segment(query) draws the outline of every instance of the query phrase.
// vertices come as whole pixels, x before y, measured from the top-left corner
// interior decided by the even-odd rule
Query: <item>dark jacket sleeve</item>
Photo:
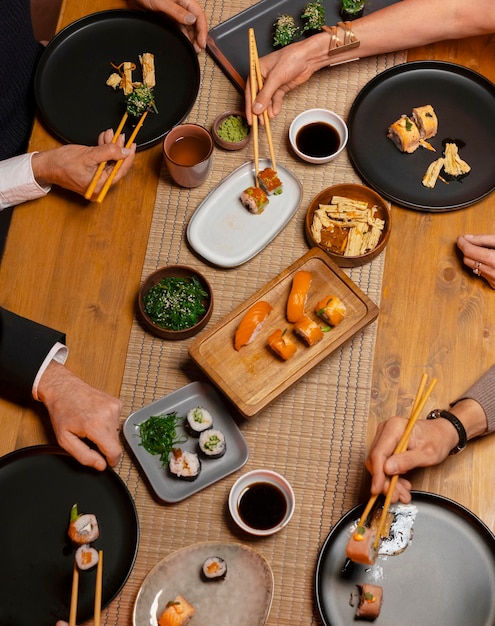
[[[42,363],[53,346],[57,342],[65,343],[65,334],[29,320],[0,307],[0,378],[1,388],[15,393],[25,399],[31,399],[33,382]]]

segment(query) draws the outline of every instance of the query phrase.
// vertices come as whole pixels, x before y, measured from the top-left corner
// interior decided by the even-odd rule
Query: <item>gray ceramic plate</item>
[[[171,554],[157,564],[146,577],[138,594],[134,608],[133,621],[134,626],[150,625],[157,626],[157,619],[165,608],[166,604],[180,594],[196,609],[192,622],[205,625],[213,623],[217,626],[264,626],[272,603],[274,581],[272,571],[266,559],[249,547],[240,544],[216,542],[207,542],[192,545]],[[223,580],[204,582],[201,577],[201,568],[204,561],[208,556],[219,556],[227,562],[227,575]]]
[[[234,472],[243,466],[248,459],[249,451],[246,441],[223,401],[211,385],[199,382],[194,382],[131,414],[124,423],[123,432],[125,437],[157,496],[165,502],[176,503],[192,495]],[[213,418],[213,427],[222,431],[226,439],[226,453],[222,458],[202,460],[202,471],[196,480],[189,482],[173,477],[162,466],[158,457],[150,454],[140,445],[139,426],[151,416],[175,411],[185,418],[188,411],[198,405],[209,411]],[[189,437],[187,441],[179,447],[185,450],[197,451],[197,438]],[[186,434],[181,424],[177,429],[177,434]]]
[[[359,518],[365,505],[360,505],[346,514],[330,532],[321,550],[316,569],[316,592],[318,607],[325,626],[354,626],[358,586],[361,582],[383,586],[383,603],[379,618],[375,622],[377,626],[416,626],[421,625],[452,626],[492,626],[495,622],[495,537],[479,518],[458,503],[438,495],[413,491],[413,504],[418,509],[412,526],[413,537],[403,552],[392,556],[380,556],[372,567],[346,562],[345,550],[351,529]]]

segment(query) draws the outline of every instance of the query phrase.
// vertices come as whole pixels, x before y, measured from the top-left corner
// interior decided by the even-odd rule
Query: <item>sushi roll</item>
[[[226,442],[224,434],[220,430],[209,429],[201,433],[199,439],[199,447],[202,454],[208,458],[219,458],[225,454],[226,450]]]
[[[323,338],[324,334],[320,326],[308,317],[304,316],[293,325],[294,332],[304,340],[308,346],[312,346]]]
[[[383,600],[383,589],[381,586],[370,584],[362,584],[360,587],[360,599],[355,615],[356,619],[361,619],[371,621],[375,620],[379,616]]]
[[[71,510],[70,521],[68,530],[68,534],[72,542],[76,545],[88,544],[96,540],[99,536],[99,529],[97,519],[94,514],[79,514],[77,510],[77,504],[74,504]]]
[[[297,350],[296,346],[289,335],[286,330],[276,329],[267,339],[267,343],[273,352],[285,361],[289,360],[294,355]]]
[[[79,546],[75,553],[75,559],[78,569],[83,571],[88,570],[94,567],[98,563],[99,559],[99,555],[96,549],[89,545],[84,544]]]
[[[235,334],[234,341],[235,350],[239,351],[241,347],[247,345],[253,341],[256,337],[273,308],[270,304],[265,301],[259,301],[250,307],[241,320]]]
[[[426,106],[417,107],[412,109],[412,118],[419,130],[421,139],[428,139],[434,137],[438,131],[438,120],[432,105],[424,105]]]
[[[166,607],[158,619],[158,626],[186,626],[192,618],[195,612],[194,608],[182,595],[177,595],[173,601],[168,602]]]
[[[376,551],[374,545],[376,537],[376,530],[363,526],[358,526],[349,539],[346,549],[346,555],[352,562],[368,565],[374,564],[376,557]]]
[[[258,173],[258,181],[261,187],[267,195],[280,195],[283,190],[283,186],[282,182],[278,176],[276,171],[269,167],[265,168],[265,169]]]
[[[184,451],[179,448],[174,448],[170,454],[169,463],[169,470],[172,475],[183,480],[194,481],[199,476],[201,469],[201,462],[197,454],[193,452]]]
[[[317,303],[315,310],[316,314],[327,322],[332,326],[336,326],[344,319],[346,312],[346,306],[338,297],[329,295],[327,296]]]
[[[213,419],[210,413],[204,408],[198,406],[188,411],[186,418],[186,425],[187,429],[191,435],[198,437],[200,433],[212,427]]]
[[[254,214],[258,214],[262,213],[269,202],[268,198],[264,190],[259,187],[249,187],[242,192],[240,199],[243,206],[250,212]]]
[[[396,146],[401,152],[412,153],[419,147],[421,138],[419,129],[412,118],[403,114],[399,119],[390,126],[389,125],[387,136]]]
[[[291,289],[287,303],[286,313],[288,321],[294,323],[304,316],[304,310],[312,280],[312,276],[310,272],[300,270],[295,273],[293,277]]]
[[[209,557],[204,561],[201,572],[203,579],[207,581],[216,581],[223,580],[227,573],[227,565],[224,559],[217,556]]]

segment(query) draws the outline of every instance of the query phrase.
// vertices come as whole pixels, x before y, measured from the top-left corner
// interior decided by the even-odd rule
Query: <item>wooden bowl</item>
[[[181,340],[189,338],[196,334],[204,328],[211,317],[213,310],[213,293],[209,282],[199,271],[191,267],[183,265],[173,265],[161,268],[152,273],[144,282],[139,290],[137,298],[137,308],[139,319],[144,329],[158,337],[169,340]],[[204,290],[207,294],[203,301],[206,310],[196,324],[185,329],[177,330],[162,327],[154,322],[145,310],[144,297],[147,293],[163,279],[172,277],[181,278],[197,278]]]
[[[368,187],[356,184],[340,184],[328,188],[322,191],[312,200],[306,213],[305,228],[307,240],[312,247],[317,246],[327,254],[341,267],[356,267],[368,263],[382,252],[388,243],[391,227],[391,212],[388,203],[377,193]],[[332,196],[341,196],[360,201],[364,201],[377,207],[376,216],[384,220],[384,228],[377,245],[373,250],[358,256],[346,256],[333,251],[320,242],[316,242],[312,235],[311,228],[314,214],[321,204],[330,204]]]
[[[229,110],[221,114],[214,120],[211,131],[217,145],[221,148],[232,151],[238,150],[244,148],[249,143],[251,134],[251,129],[248,124],[248,133],[245,138],[240,141],[229,141],[219,136],[219,127],[226,119],[232,116],[239,116],[247,123],[245,112],[238,110]]]

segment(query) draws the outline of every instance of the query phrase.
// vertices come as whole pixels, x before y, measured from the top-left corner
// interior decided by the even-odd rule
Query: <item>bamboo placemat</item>
[[[161,559],[176,550],[200,541],[245,542],[265,556],[273,570],[276,586],[268,626],[297,626],[321,623],[314,601],[314,572],[319,549],[333,525],[358,501],[363,469],[375,336],[375,323],[356,336],[261,413],[249,421],[237,420],[250,448],[250,458],[243,469],[179,504],[167,505],[155,499],[127,450],[118,471],[137,505],[142,530],[137,561],[123,592],[104,613],[104,624],[131,625],[133,604],[144,577]],[[234,153],[215,150],[212,177],[198,189],[186,190],[173,185],[164,165],[162,170],[142,279],[161,265],[180,263],[199,267],[213,285],[215,304],[212,325],[308,250],[304,235],[304,215],[311,198],[325,187],[341,182],[360,182],[345,154],[326,166],[311,166],[296,160],[288,150],[286,137],[291,120],[303,109],[319,106],[335,110],[345,118],[358,91],[379,72],[405,60],[404,52],[342,65],[320,73],[286,98],[283,111],[271,125],[278,159],[299,178],[303,186],[303,199],[296,215],[277,238],[253,259],[238,268],[227,270],[209,266],[196,256],[185,241],[187,224],[197,206],[228,173],[253,157],[250,148]],[[124,416],[185,385],[203,378],[186,353],[190,342],[166,342],[147,335],[135,321],[132,329],[121,395],[124,405]],[[275,536],[258,541],[237,532],[229,517],[226,505],[229,489],[241,472],[260,467],[269,468],[286,475],[296,493],[296,511],[288,527]],[[199,96],[187,120],[210,127],[217,114],[227,109],[243,106],[242,97],[206,53],[199,56],[202,79]],[[379,305],[384,254],[368,265],[347,271],[352,280]],[[219,1],[208,7],[211,25],[218,24],[247,6],[239,0],[227,3]],[[269,152],[261,130],[261,155]]]

